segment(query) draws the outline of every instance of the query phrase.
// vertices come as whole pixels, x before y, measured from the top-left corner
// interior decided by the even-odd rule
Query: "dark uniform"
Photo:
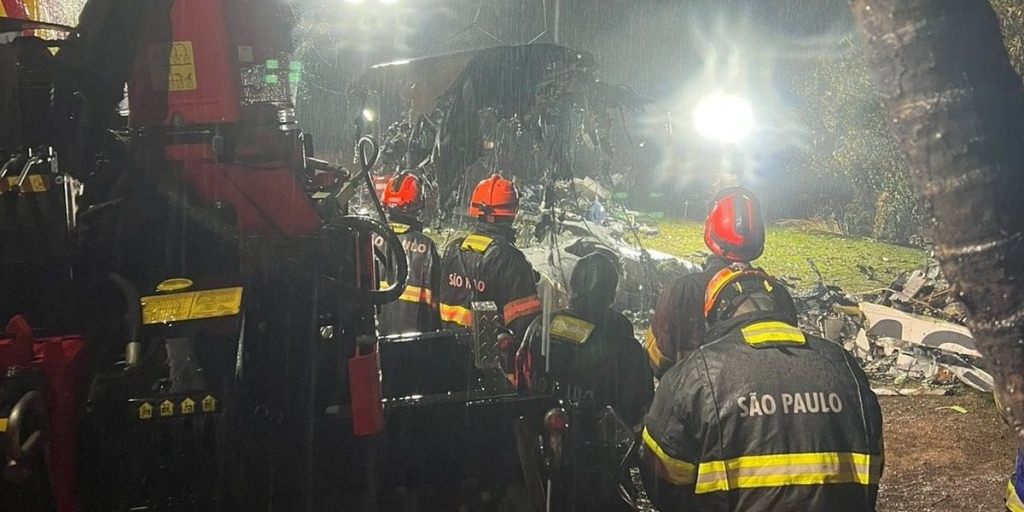
[[[394,222],[391,226],[401,241],[408,260],[408,271],[407,286],[397,301],[382,305],[379,322],[379,331],[381,335],[387,335],[420,332],[432,332],[440,329],[439,300],[438,294],[441,280],[441,270],[440,257],[433,241],[423,233],[419,226]],[[387,287],[395,276],[385,275],[382,279],[381,287]],[[381,250],[384,243],[383,238],[374,235],[374,244]]]
[[[837,344],[801,332],[773,312],[762,312],[722,322],[709,336],[721,332],[724,336],[699,348],[663,376],[642,433],[645,453],[644,481],[657,507],[662,511],[749,512],[795,510],[813,512],[874,511],[883,462],[881,410],[866,377],[854,358]]]
[[[1024,494],[1024,449],[1018,449],[1015,464],[1014,472],[1007,485],[1005,497],[1006,510],[1010,512],[1024,512],[1024,500],[1021,499]]]
[[[587,315],[570,309],[553,314],[550,323],[551,344],[550,372],[545,372],[545,358],[541,355],[542,343],[542,317],[538,316],[531,324],[517,359],[521,385],[533,392],[549,393],[559,398],[592,400],[598,409],[610,405],[628,425],[638,425],[654,394],[653,378],[642,349],[634,337],[632,325],[623,315],[610,309]]]
[[[471,303],[477,301],[493,301],[502,315],[504,325],[512,331],[517,341],[521,341],[523,334],[535,315],[541,311],[541,303],[537,295],[536,276],[533,269],[521,251],[512,244],[511,229],[505,226],[480,223],[475,233],[463,238],[456,239],[446,250],[442,263],[442,279],[440,303],[441,320],[446,326],[471,327],[472,321]]]
[[[711,279],[720,271],[731,263],[724,258],[712,255],[706,261],[704,271],[680,276],[667,286],[659,299],[651,326],[646,333],[644,343],[650,363],[656,377],[661,378],[667,370],[705,343],[706,329],[703,308],[705,292]],[[795,324],[797,314],[791,298],[784,301],[784,314]],[[788,296],[788,291],[780,288],[779,292]]]

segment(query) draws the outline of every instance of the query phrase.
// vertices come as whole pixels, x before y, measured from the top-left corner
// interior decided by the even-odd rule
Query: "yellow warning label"
[[[163,43],[151,44],[148,49],[148,61],[150,69],[151,84],[155,92],[171,92],[197,90],[196,74],[192,41],[177,41],[172,43]]]
[[[0,433],[5,432],[7,431],[8,423],[8,418],[0,418]]]
[[[34,192],[44,192],[48,189],[46,181],[42,175],[33,174],[28,176],[28,182],[30,190]]]
[[[180,410],[182,414],[193,414],[195,411],[195,405],[196,405],[195,401],[190,398],[185,398],[180,405]]]
[[[36,174],[30,174],[22,184],[20,191],[23,193],[34,193],[45,192],[50,189],[48,176]],[[7,192],[16,189],[19,178],[18,176],[7,176],[0,184],[0,192]]]
[[[164,417],[173,416],[175,408],[174,407],[174,403],[168,400],[166,400],[160,404],[160,416]]]
[[[138,411],[138,418],[144,420],[153,418],[153,407],[151,404],[144,402],[139,406]]]
[[[243,288],[231,288],[142,297],[141,301],[143,312],[143,323],[146,325],[238,315],[240,308]]]
[[[203,413],[215,412],[216,408],[216,401],[213,396],[208,395],[202,400],[201,405]]]

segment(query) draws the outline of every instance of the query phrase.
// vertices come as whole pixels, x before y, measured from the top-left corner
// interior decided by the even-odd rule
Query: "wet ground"
[[[991,396],[964,390],[958,396],[926,397],[880,397],[885,427],[886,468],[881,483],[878,512],[1002,511],[1004,490],[1013,466],[1014,446],[1009,430],[999,417]],[[940,408],[962,406],[966,413]]]

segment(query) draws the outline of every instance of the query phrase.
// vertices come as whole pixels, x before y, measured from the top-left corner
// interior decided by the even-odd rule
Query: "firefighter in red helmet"
[[[467,327],[472,325],[471,302],[493,301],[501,314],[505,327],[512,331],[516,343],[507,348],[514,353],[528,325],[541,310],[541,303],[537,294],[537,277],[532,267],[523,254],[515,245],[515,233],[512,226],[519,206],[519,193],[512,182],[495,174],[477,184],[471,198],[468,214],[478,219],[472,233],[451,243],[445,251],[442,266],[441,317],[445,325]]]
[[[705,291],[713,276],[733,263],[748,263],[760,257],[764,250],[765,230],[759,201],[751,191],[740,187],[728,187],[714,197],[705,224],[704,241],[712,254],[707,258],[703,272],[683,275],[668,285],[659,299],[651,326],[645,334],[644,346],[655,374],[659,378],[671,367],[704,343],[706,331],[703,308]],[[796,312],[791,299],[785,302],[784,313],[796,323]]]
[[[378,331],[383,335],[401,334],[416,332],[431,332],[440,329],[439,302],[438,294],[441,280],[441,267],[439,253],[433,241],[423,233],[423,225],[419,217],[424,207],[423,189],[421,180],[410,171],[403,171],[390,179],[382,195],[382,202],[387,211],[390,223],[402,244],[408,260],[408,275],[406,288],[398,300],[381,307]],[[383,238],[375,236],[374,243],[380,250],[384,242]],[[386,286],[392,276],[382,276],[382,286]]]

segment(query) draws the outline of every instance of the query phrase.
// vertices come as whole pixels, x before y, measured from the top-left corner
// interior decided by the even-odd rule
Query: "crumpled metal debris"
[[[861,363],[865,371],[874,382],[889,384],[879,386],[880,394],[902,396],[906,395],[943,394],[962,384],[984,392],[992,392],[993,378],[984,369],[984,363],[970,331],[962,323],[966,316],[962,304],[955,301],[937,263],[933,260],[924,268],[907,272],[880,292],[858,296],[846,294],[839,287],[823,285],[823,279],[814,264],[810,262],[820,281],[810,292],[794,295],[800,314],[800,324],[804,330],[844,345]]]

